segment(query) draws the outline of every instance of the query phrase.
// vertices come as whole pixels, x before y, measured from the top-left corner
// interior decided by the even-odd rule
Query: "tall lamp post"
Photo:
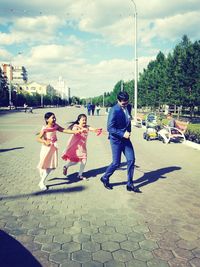
[[[136,124],[137,116],[137,100],[138,90],[137,86],[138,78],[138,66],[137,49],[137,10],[136,5],[134,1],[135,0],[131,0],[132,4],[133,2],[134,8],[134,24],[135,38],[134,47],[135,57],[134,55],[135,59],[134,65],[135,67],[135,73],[134,71],[135,75],[133,76],[135,76],[134,81],[134,120]]]
[[[9,65],[9,109],[13,108],[12,107],[12,84],[11,79],[12,81],[13,70],[11,62]]]

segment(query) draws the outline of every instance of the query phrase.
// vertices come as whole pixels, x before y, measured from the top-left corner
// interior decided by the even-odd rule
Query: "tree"
[[[3,73],[0,67],[0,106],[7,106],[8,104],[8,89],[7,82],[3,75]]]

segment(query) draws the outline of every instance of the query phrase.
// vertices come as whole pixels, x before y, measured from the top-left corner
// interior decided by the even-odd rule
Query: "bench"
[[[160,131],[159,134],[164,143],[170,143],[170,141],[181,141],[185,142],[186,141],[185,137],[185,133],[187,129],[189,122],[179,121],[180,120],[175,120],[175,127],[165,126],[165,128]]]

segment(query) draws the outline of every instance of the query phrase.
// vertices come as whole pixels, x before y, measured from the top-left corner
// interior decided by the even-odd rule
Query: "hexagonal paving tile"
[[[169,264],[165,261],[164,261],[157,259],[153,259],[149,261],[148,260],[147,265],[149,267],[169,267]]]
[[[68,262],[70,260],[69,255],[67,252],[61,251],[57,251],[59,252],[52,253],[50,254],[49,259],[53,261],[54,262],[61,264],[62,263]]]
[[[140,247],[143,249],[152,251],[153,250],[156,248],[158,248],[158,247],[157,243],[151,240],[145,240],[140,242],[139,243]]]
[[[116,261],[114,260],[110,261],[109,261],[105,263],[104,264],[105,267],[125,267],[125,263]]]
[[[196,257],[200,258],[200,248],[195,248],[197,249],[192,250],[193,255]]]
[[[192,253],[193,252],[191,252],[188,250],[180,248],[177,248],[173,250],[172,251],[176,257],[179,257],[185,259],[189,259],[189,260],[193,258],[194,257]]]
[[[123,234],[127,234],[132,232],[132,230],[130,226],[123,225],[120,225],[115,227],[116,228],[116,232]]]
[[[185,259],[179,258],[175,258],[171,259],[168,261],[169,265],[173,267],[176,266],[180,266],[183,267],[181,266],[187,267],[191,267],[190,263]]]
[[[91,235],[90,234],[98,233],[99,232],[97,227],[95,226],[89,226],[91,227],[86,227],[82,228],[82,233],[87,234]]]
[[[59,234],[54,236],[54,241],[57,242],[61,244],[69,242],[72,240],[72,236],[69,234]]]
[[[112,260],[112,256],[110,252],[105,251],[101,250],[102,251],[98,251],[92,254],[92,257],[94,261],[98,261],[99,262],[104,263],[110,260]]]
[[[90,222],[89,221],[81,220],[80,221],[76,221],[74,222],[74,226],[78,226],[82,228],[82,227],[86,227],[90,226]]]
[[[94,261],[92,261],[82,264],[82,267],[103,267],[104,265],[102,263]]]
[[[133,228],[134,232],[141,233],[145,233],[149,232],[149,228],[145,225],[136,225],[138,226],[133,226]]]
[[[131,260],[132,259],[133,259],[131,252],[130,252],[126,250],[120,249],[120,250],[113,252],[113,256],[114,260],[122,262],[126,262]]]
[[[128,240],[120,243],[121,248],[129,251],[134,251],[138,249],[139,249],[139,244],[137,242],[133,242],[133,241]]]
[[[153,259],[153,256],[151,252],[143,249],[139,249],[139,250],[133,252],[134,258],[138,260],[145,261],[147,261]]]
[[[130,234],[129,232],[128,239],[129,240],[136,242],[139,242],[145,240],[145,239],[144,235],[139,233],[134,232],[131,232]]]
[[[156,258],[159,258],[163,260],[167,261],[173,258],[174,258],[174,256],[172,252],[173,251],[162,249],[156,249],[153,251],[153,255],[154,254]]]
[[[87,262],[91,260],[91,253],[88,252],[83,250],[80,250],[72,253],[72,259],[78,262],[83,263]]]
[[[111,234],[116,232],[114,227],[110,226],[100,226],[99,228],[99,232],[102,233],[107,234]]]
[[[44,244],[42,246],[42,250],[48,252],[55,252],[61,249],[61,244],[54,242],[50,242],[52,243]]]
[[[195,248],[196,248],[196,246],[195,242],[184,240],[183,239],[179,240],[176,244],[177,244],[177,248],[178,247],[185,249],[191,250]]]
[[[83,249],[90,252],[95,252],[99,250],[100,250],[100,244],[99,244],[95,242],[90,241],[82,243],[82,249]]]
[[[34,240],[34,241],[42,244],[51,243],[53,240],[53,236],[51,235],[40,234],[36,236]]]
[[[193,259],[189,261],[192,267],[200,267],[200,259],[198,258],[193,258]]]
[[[73,235],[73,241],[81,243],[85,242],[90,241],[91,238],[89,237],[91,236],[86,234],[81,233]]]
[[[166,231],[166,227],[161,225],[157,225],[149,224],[148,227],[150,230],[150,231],[158,233],[164,233]]]
[[[81,249],[81,244],[76,242],[71,241],[71,242],[66,243],[62,245],[62,250],[67,252],[69,253],[77,251]]]
[[[81,232],[81,228],[76,226],[71,226],[73,227],[69,227],[64,229],[64,233],[73,235],[74,234],[82,233]]]
[[[101,243],[107,241],[109,237],[107,237],[109,236],[102,233],[96,233],[98,234],[93,234],[91,235],[91,239],[95,242]]]
[[[145,262],[134,259],[126,263],[126,267],[147,267],[147,264]],[[157,267],[159,267],[158,265]]]
[[[102,249],[106,251],[112,252],[117,250],[120,249],[120,246],[118,242],[111,241],[108,241],[104,242],[100,245],[102,245]]]
[[[61,264],[60,267],[81,267],[81,263],[80,263],[73,261],[69,261],[69,262]]]
[[[45,231],[47,231],[43,228],[36,228],[28,230],[28,234],[32,235],[36,236],[34,235],[45,234]]]
[[[121,226],[122,224],[122,220],[118,220],[112,219],[110,220],[106,220],[106,225],[116,227],[117,226]]]
[[[164,249],[171,250],[175,249],[177,246],[176,242],[172,240],[161,240],[157,241],[157,243],[159,247]]]
[[[124,234],[116,233],[112,233],[114,234],[109,235],[109,240],[111,241],[122,242],[126,240],[127,240],[127,236]]]

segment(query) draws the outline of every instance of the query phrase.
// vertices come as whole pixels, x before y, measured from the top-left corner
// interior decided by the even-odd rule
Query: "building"
[[[59,94],[62,100],[63,99],[68,99],[69,89],[67,85],[66,84],[66,83],[62,77],[60,76],[57,82],[54,87]]]
[[[47,93],[47,85],[43,84],[40,84],[36,82],[29,82],[31,83],[27,83],[23,85],[21,85],[21,88],[28,93],[31,94],[37,93],[41,95],[46,95]]]
[[[26,83],[28,79],[27,72],[24,66],[14,66],[10,64],[4,63],[1,66],[3,73],[4,77],[6,77],[8,81],[9,82],[10,82],[14,85],[19,85],[24,84]]]

